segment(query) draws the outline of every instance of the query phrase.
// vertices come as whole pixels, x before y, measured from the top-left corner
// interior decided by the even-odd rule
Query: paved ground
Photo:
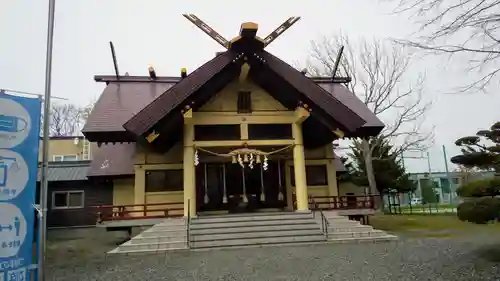
[[[497,280],[500,275],[500,236],[489,233],[477,233],[473,235],[437,238],[402,238],[400,242],[373,244],[317,245],[309,246],[250,248],[200,252],[180,252],[157,255],[113,256],[105,257],[103,252],[113,247],[109,233],[84,233],[85,238],[64,236],[66,240],[61,241],[61,234],[58,242],[51,245],[47,280],[66,280],[70,281],[87,280],[146,280],[150,281],[161,280],[254,280],[258,281],[271,280],[304,280],[308,281],[321,280],[434,280],[452,280],[456,281],[475,280]]]

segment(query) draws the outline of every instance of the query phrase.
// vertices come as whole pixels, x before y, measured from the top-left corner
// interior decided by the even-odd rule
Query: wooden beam
[[[337,129],[332,132],[339,138],[343,138],[345,135],[345,134],[342,130],[338,129]]]
[[[246,23],[242,23],[240,29],[240,33],[239,35],[243,37],[255,37],[257,33],[258,29],[258,25],[257,23],[249,22],[244,22]]]
[[[183,113],[184,123],[187,124],[191,124],[193,121],[193,112],[191,108],[189,109],[185,112]]]
[[[265,47],[275,40],[278,37],[284,32],[288,29],[299,20],[300,20],[300,17],[291,17],[288,19],[272,32],[269,35],[264,38],[265,43]]]
[[[244,63],[241,67],[241,69],[239,77],[239,81],[240,83],[246,81],[248,74],[250,70],[250,65],[248,63]]]
[[[239,140],[217,141],[194,141],[194,145],[198,147],[242,147],[247,146],[251,147],[260,146],[283,146],[290,145],[294,144],[294,140]]]
[[[160,133],[157,133],[154,129],[146,138],[146,140],[150,143],[151,143],[155,140],[160,136]]]
[[[190,21],[200,29],[208,35],[218,43],[227,49],[229,48],[229,43],[227,39],[226,39],[222,36],[216,31],[203,21],[193,14],[183,14],[184,17]]]
[[[306,109],[303,107],[297,107],[297,108],[294,113],[295,118],[294,123],[299,124],[303,122],[310,116],[310,112]]]

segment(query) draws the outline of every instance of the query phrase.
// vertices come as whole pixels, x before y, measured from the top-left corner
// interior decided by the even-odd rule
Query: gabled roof
[[[90,165],[87,175],[89,177],[105,177],[128,176],[134,175],[134,159],[136,148],[136,143],[117,143],[115,144],[103,144],[93,152],[94,157]]]
[[[267,52],[262,52],[259,56],[263,60],[248,59],[251,71],[250,77],[258,84],[266,89],[265,82],[283,85],[280,91],[267,91],[279,101],[291,109],[295,108],[300,100],[308,104],[313,109],[311,114],[333,129],[340,128],[348,133],[353,133],[367,122],[364,119],[334,96],[286,63]],[[170,122],[167,117],[173,113],[178,122],[182,122],[181,111],[185,106],[200,106],[214,94],[238,75],[241,66],[244,62],[242,58],[244,54],[229,50],[211,60],[161,95],[124,124],[124,128],[136,136],[143,136],[161,121]],[[196,95],[201,93],[205,95],[201,101]],[[262,75],[265,69],[265,77],[260,79],[255,75]],[[199,90],[206,85],[204,91]]]
[[[165,82],[159,83],[154,81],[144,79],[140,82],[133,80],[128,77],[124,77],[123,81],[110,82],[97,76],[96,80],[100,81],[104,80],[108,84],[97,101],[82,131],[88,140],[94,142],[117,141],[136,140],[132,137],[129,137],[122,125],[126,122],[160,95],[177,83],[175,82]]]
[[[187,102],[190,104],[195,101],[187,101],[194,93],[198,91],[216,76],[221,74],[222,71],[230,66],[235,67],[231,63],[235,60],[238,54],[231,52],[224,52],[203,65],[190,74],[172,87],[167,90],[156,99],[127,121],[123,126],[128,131],[129,131],[138,137],[148,131],[176,108]],[[180,117],[180,112],[178,112]]]

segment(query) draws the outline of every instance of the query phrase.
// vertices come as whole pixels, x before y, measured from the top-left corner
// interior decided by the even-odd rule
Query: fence
[[[425,202],[414,204],[411,199],[411,195],[405,194],[392,194],[384,196],[384,212],[388,214],[402,214],[409,215],[413,214],[418,215],[424,215],[447,214],[456,214],[457,210],[457,205],[453,203],[429,203]],[[399,200],[405,195],[409,196],[411,200]]]

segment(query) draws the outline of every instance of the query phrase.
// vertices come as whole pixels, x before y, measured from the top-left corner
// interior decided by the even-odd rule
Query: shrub
[[[487,179],[482,179],[469,182],[461,185],[456,191],[458,196],[463,197],[474,197],[493,196],[500,195],[500,179],[496,178],[491,178]]]
[[[458,206],[457,211],[458,218],[463,221],[466,221],[478,224],[485,224],[492,221],[496,221],[500,220],[500,198],[496,197],[484,197],[482,198],[471,198],[465,201]]]

